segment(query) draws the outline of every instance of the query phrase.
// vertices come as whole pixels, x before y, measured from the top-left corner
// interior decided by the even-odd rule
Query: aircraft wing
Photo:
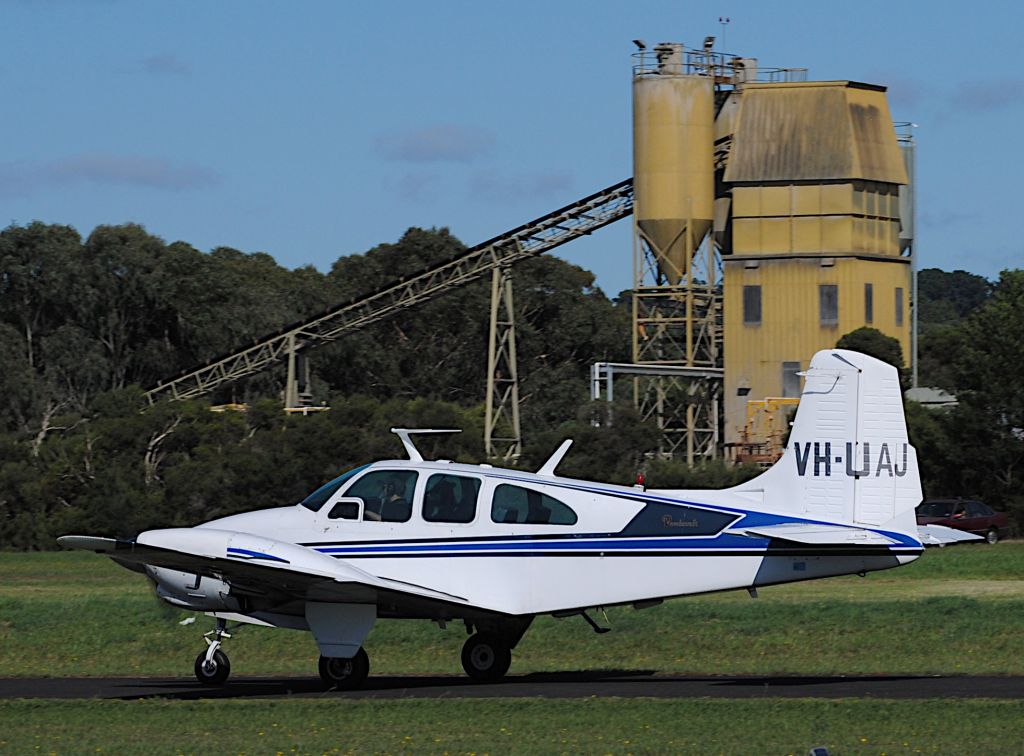
[[[781,524],[777,525],[735,528],[729,531],[736,534],[757,536],[784,540],[797,543],[814,545],[877,546],[899,545],[900,542],[877,532],[860,528],[812,524]]]
[[[62,546],[90,550],[107,555],[125,567],[148,565],[167,568],[220,579],[245,593],[318,602],[371,603],[389,602],[421,604],[425,602],[464,606],[469,605],[465,598],[419,585],[375,576],[349,563],[298,545],[251,534],[207,528],[176,528],[147,531],[130,541],[88,536],[64,536],[57,539]]]
[[[931,524],[927,525],[918,525],[919,540],[926,546],[944,546],[949,544],[979,540],[983,540],[982,536],[939,525]]]

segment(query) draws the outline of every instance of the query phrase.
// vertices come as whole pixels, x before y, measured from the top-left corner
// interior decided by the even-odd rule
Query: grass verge
[[[672,752],[679,753],[807,753],[812,746],[827,746],[831,753],[1016,753],[1020,750],[1019,734],[1024,728],[1024,706],[1017,702],[969,700],[938,706],[928,701],[844,700],[766,700],[756,701],[620,699],[552,700],[522,699],[484,700],[455,699],[440,701],[365,701],[45,702],[0,702],[0,751],[25,752],[210,753],[300,753],[421,751],[459,753],[591,752],[600,753]],[[956,724],[952,727],[948,707],[956,708]]]

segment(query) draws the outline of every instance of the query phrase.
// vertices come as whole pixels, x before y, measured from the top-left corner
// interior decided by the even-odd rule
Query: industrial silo
[[[663,44],[655,48],[656,64],[636,66],[633,81],[635,218],[638,228],[657,260],[658,269],[668,284],[676,285],[689,274],[692,255],[712,226],[714,215],[714,92],[712,76],[690,73],[685,63],[683,45]]]

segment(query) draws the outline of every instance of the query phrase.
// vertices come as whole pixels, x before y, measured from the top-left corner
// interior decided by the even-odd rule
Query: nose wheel
[[[207,659],[207,652],[203,652],[198,655],[195,662],[194,669],[197,680],[204,685],[216,686],[221,685],[226,681],[230,674],[230,663],[226,654],[218,649],[213,653],[212,658]]]
[[[230,674],[230,662],[225,652],[221,650],[222,640],[231,637],[226,631],[226,622],[218,618],[216,629],[204,635],[204,639],[207,644],[207,649],[199,654],[195,661],[194,670],[197,680],[204,685],[216,686],[221,685],[227,680]]]

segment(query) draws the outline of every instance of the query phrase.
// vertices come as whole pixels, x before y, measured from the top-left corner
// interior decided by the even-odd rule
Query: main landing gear
[[[223,684],[230,675],[230,663],[227,655],[221,649],[222,639],[232,637],[226,631],[226,621],[218,618],[215,630],[205,634],[204,639],[208,645],[207,649],[198,655],[195,661],[194,669],[197,680],[202,684],[214,686]]]
[[[501,679],[507,672],[511,663],[511,646],[497,635],[485,632],[478,632],[468,638],[463,647],[461,655],[462,665],[467,675],[476,681],[485,682],[492,682]]]
[[[369,662],[368,655],[361,646],[355,656],[350,659],[320,656],[319,661],[319,674],[324,683],[331,688],[339,690],[352,690],[361,687],[369,675]]]
[[[503,678],[510,668],[512,652],[522,638],[532,621],[532,617],[500,622],[481,620],[465,620],[466,630],[470,636],[463,646],[461,654],[462,666],[468,676],[477,682],[494,682]]]

